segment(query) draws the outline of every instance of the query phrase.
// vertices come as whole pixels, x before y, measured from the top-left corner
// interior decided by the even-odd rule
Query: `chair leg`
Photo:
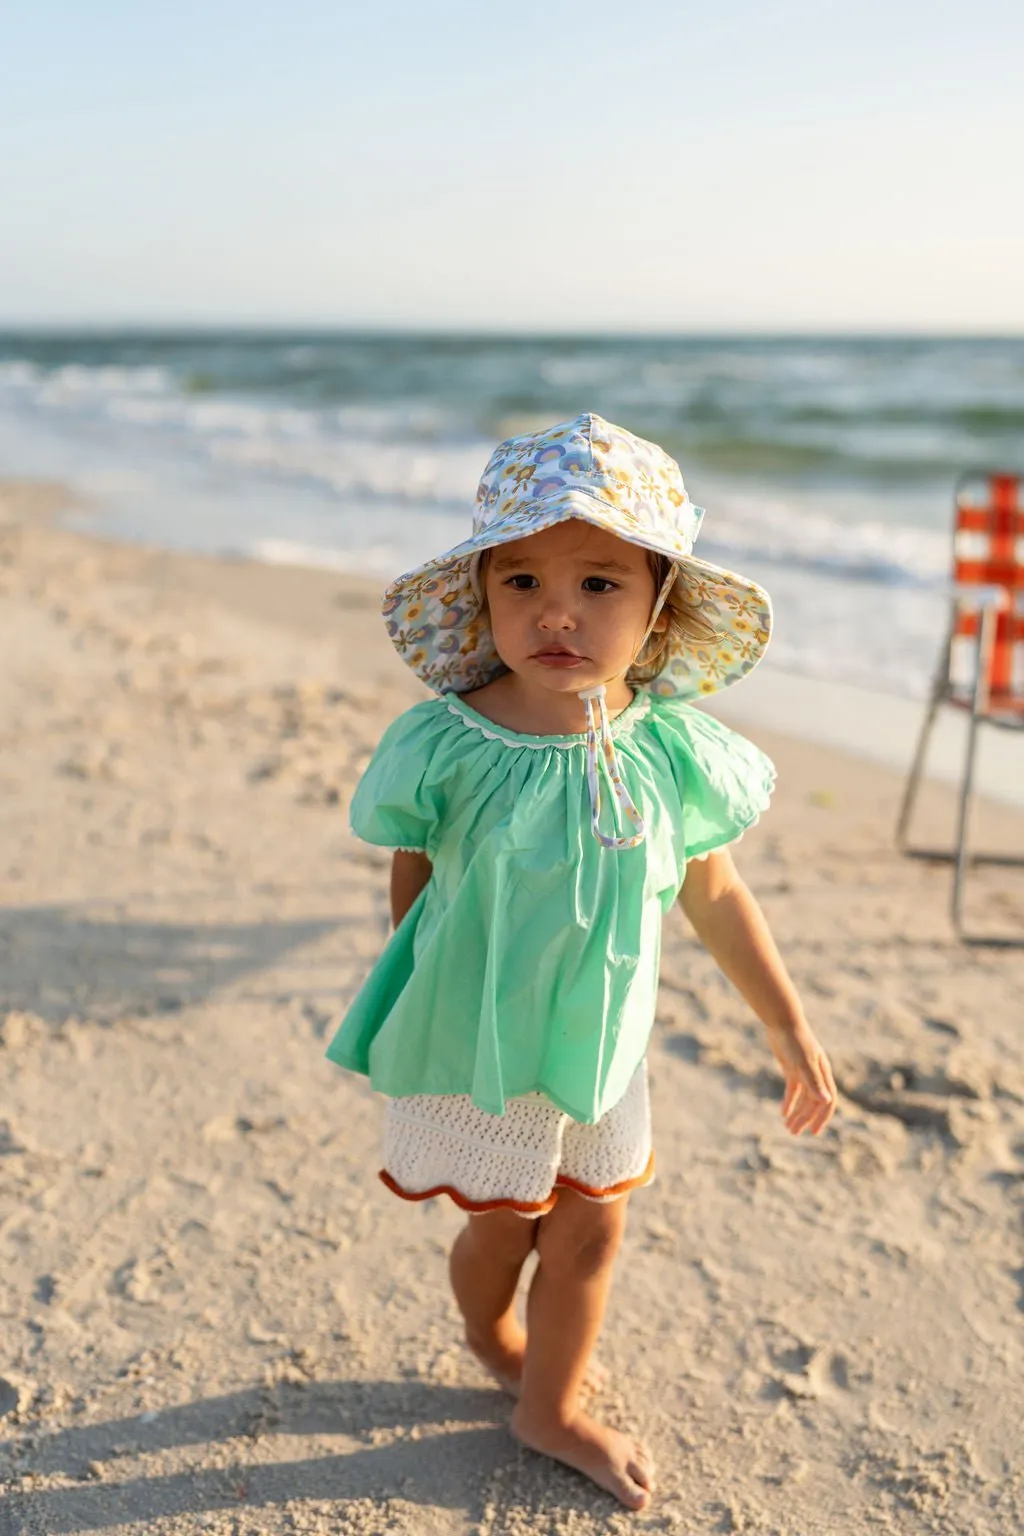
[[[913,760],[906,783],[896,827],[895,840],[898,847],[902,849],[906,846],[909,824],[926,756],[927,745],[941,699],[940,689],[935,688],[930,698],[920,732]]]
[[[969,719],[967,744],[959,810],[951,915],[957,934],[962,936],[963,883],[966,864],[966,839],[970,797],[972,792],[976,745],[979,716],[975,708]]]
[[[978,726],[982,713],[988,702],[988,672],[995,632],[995,609],[987,605],[982,611],[978,631],[977,660],[959,810],[955,867],[952,897],[952,920],[958,936],[963,936],[962,914],[964,873],[966,865],[966,839],[970,798],[972,790]]]

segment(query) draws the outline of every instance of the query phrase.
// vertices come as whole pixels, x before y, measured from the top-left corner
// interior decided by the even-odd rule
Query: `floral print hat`
[[[383,611],[388,632],[401,657],[437,693],[471,691],[497,678],[505,669],[495,649],[478,579],[479,556],[485,550],[571,519],[584,520],[673,561],[686,586],[688,601],[715,635],[711,641],[674,641],[662,672],[646,687],[653,693],[687,699],[719,691],[747,675],[763,656],[771,631],[771,605],[767,593],[754,582],[694,557],[691,552],[704,513],[686,494],[679,466],[663,449],[587,412],[545,430],[511,438],[495,448],[478,487],[472,537],[393,582],[386,590]]]

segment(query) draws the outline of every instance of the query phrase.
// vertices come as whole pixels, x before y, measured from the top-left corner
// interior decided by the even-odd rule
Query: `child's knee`
[[[475,1252],[495,1264],[502,1266],[522,1265],[534,1245],[537,1223],[519,1216],[512,1212],[503,1210],[471,1217],[464,1231],[465,1237]]]
[[[625,1202],[609,1202],[605,1204],[591,1202],[584,1208],[565,1213],[562,1220],[556,1219],[558,1208],[542,1222],[536,1245],[540,1263],[551,1273],[556,1273],[569,1281],[591,1280],[612,1266],[621,1245],[624,1222],[624,1210],[617,1208]]]

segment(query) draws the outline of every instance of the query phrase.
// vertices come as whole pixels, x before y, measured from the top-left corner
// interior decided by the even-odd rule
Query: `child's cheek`
[[[508,665],[515,655],[517,648],[516,640],[517,626],[510,621],[510,617],[501,605],[491,606],[490,614],[492,635],[496,649],[501,659]]]

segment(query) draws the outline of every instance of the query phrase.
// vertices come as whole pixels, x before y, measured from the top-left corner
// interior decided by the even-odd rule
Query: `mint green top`
[[[603,848],[591,833],[585,736],[522,736],[491,723],[453,693],[418,704],[391,724],[357,788],[350,811],[354,832],[370,844],[423,851],[434,866],[431,879],[385,948],[328,1048],[330,1060],[367,1076],[386,1095],[469,1094],[482,1110],[501,1115],[507,1099],[538,1090],[577,1121],[592,1123],[621,1098],[646,1049],[655,1014],[662,918],[681,888],[687,860],[733,842],[765,809],[775,777],[771,762],[751,743],[691,705],[641,692],[611,725],[623,778],[648,830],[642,844],[619,852]]]

